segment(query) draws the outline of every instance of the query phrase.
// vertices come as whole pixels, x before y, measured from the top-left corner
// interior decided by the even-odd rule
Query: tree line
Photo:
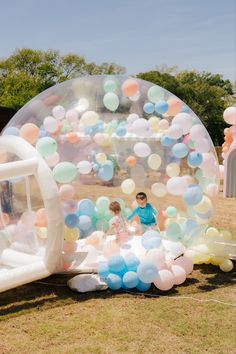
[[[126,69],[118,64],[105,62],[98,66],[95,62],[87,63],[85,58],[76,54],[61,55],[59,51],[55,50],[42,51],[24,48],[17,50],[7,58],[0,60],[0,106],[18,109],[39,93],[56,84],[79,76],[90,75],[126,74]],[[225,108],[235,103],[234,91],[233,84],[228,80],[223,79],[222,75],[207,72],[187,71],[177,71],[175,67],[171,68],[165,67],[158,68],[148,72],[139,73],[135,76],[161,86],[174,94],[185,102],[199,117],[205,125],[215,145],[221,145],[223,141],[223,130],[225,125],[222,115]]]

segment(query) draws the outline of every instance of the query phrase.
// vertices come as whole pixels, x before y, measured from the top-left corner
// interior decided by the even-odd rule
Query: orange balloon
[[[174,116],[179,113],[181,112],[182,106],[182,102],[177,98],[171,98],[167,100],[168,105],[168,109],[167,114],[170,116]]]
[[[225,140],[226,143],[230,145],[233,141],[233,139],[231,135],[226,135]]]
[[[40,131],[38,127],[35,124],[31,123],[27,123],[23,125],[20,130],[20,136],[24,139],[31,144],[34,144],[37,140],[39,136]]]
[[[79,138],[75,132],[70,132],[72,133],[68,133],[67,138],[69,143],[70,142],[71,144],[76,143],[79,141]]]
[[[137,161],[136,157],[135,157],[131,155],[132,156],[129,156],[126,160],[127,165],[131,167],[134,167],[136,165]]]
[[[65,241],[64,240],[63,249],[66,255],[67,254],[71,254],[75,252],[77,247],[77,244],[75,242],[73,243]]]
[[[137,81],[133,79],[129,79],[125,81],[122,86],[122,92],[125,96],[130,97],[134,96],[137,92],[139,88]]]
[[[35,226],[40,227],[47,227],[47,217],[45,208],[43,208],[39,209],[36,213],[36,217]]]

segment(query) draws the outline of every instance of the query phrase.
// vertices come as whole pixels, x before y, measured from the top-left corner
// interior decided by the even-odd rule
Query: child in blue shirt
[[[156,228],[157,222],[156,218],[158,214],[157,210],[153,208],[151,204],[147,202],[147,195],[143,192],[139,192],[136,196],[136,200],[138,204],[138,207],[133,210],[131,214],[127,216],[128,221],[131,221],[136,214],[139,218],[143,231],[147,230],[150,227]]]

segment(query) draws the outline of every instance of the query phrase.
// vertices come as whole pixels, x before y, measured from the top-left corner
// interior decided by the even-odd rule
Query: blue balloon
[[[42,127],[41,126],[39,134],[39,138],[42,138],[47,136],[48,134],[46,130]]]
[[[82,199],[82,200],[78,202],[77,213],[77,215],[88,215],[86,216],[93,217],[95,214],[95,208],[93,202],[89,199]]]
[[[179,143],[175,144],[172,148],[172,152],[174,156],[178,158],[182,158],[186,156],[187,156],[188,152],[188,147],[183,143]]]
[[[65,221],[65,225],[69,228],[75,228],[77,226],[78,220],[79,220],[77,215],[75,214],[68,214],[67,216],[66,214],[64,221]]]
[[[19,129],[15,127],[8,127],[4,130],[3,135],[10,135],[19,136]]]
[[[195,151],[191,152],[188,156],[188,157],[187,161],[189,166],[192,167],[198,167],[202,162],[203,158],[201,153]]]
[[[92,222],[90,217],[86,215],[83,215],[79,216],[78,224],[77,225],[82,231],[86,231],[92,227]]]
[[[182,230],[179,224],[175,222],[173,222],[168,225],[166,229],[166,236],[170,238],[170,239],[174,241],[178,241],[182,239],[183,235]]]
[[[149,230],[144,233],[141,239],[141,242],[144,248],[148,250],[154,248],[158,248],[161,244],[161,237],[159,232],[154,230]]]
[[[121,137],[126,135],[126,128],[123,126],[119,126],[116,130],[116,135]]]
[[[122,281],[121,277],[116,274],[113,274],[111,273],[107,276],[106,281],[106,282],[108,286],[111,290],[118,290],[120,289],[122,285]]]
[[[99,168],[98,175],[98,177],[102,180],[107,181],[111,180],[113,177],[114,171],[113,166],[109,165],[111,164],[105,163]]]
[[[155,108],[154,104],[153,104],[149,102],[148,102],[144,104],[143,108],[144,112],[148,114],[152,114],[154,112]]]
[[[126,268],[130,271],[136,271],[138,266],[140,263],[139,258],[134,255],[129,255],[131,256],[127,256],[125,259]]]
[[[141,281],[140,280],[136,287],[137,289],[138,290],[142,292],[144,292],[150,289],[151,285],[151,283],[145,283]]]
[[[188,106],[183,106],[181,112],[188,113],[190,113],[191,110],[190,109]]]
[[[137,273],[133,271],[129,271],[125,273],[123,277],[123,282],[124,286],[128,288],[129,289],[136,287],[139,282],[139,279]]]
[[[123,257],[118,255],[113,255],[115,256],[111,256],[108,260],[108,264],[110,271],[110,272],[115,273],[121,273],[125,271],[126,269],[125,261],[124,261]]]
[[[192,237],[196,237],[199,236],[202,231],[202,227],[197,221],[192,219],[187,219],[189,220],[185,221],[183,228],[185,234],[186,234]]]
[[[98,275],[99,275],[101,279],[106,279],[109,274],[109,267],[107,262],[100,262],[98,266]]]
[[[162,136],[161,139],[161,144],[166,147],[169,146],[171,146],[174,142],[176,140],[169,138],[171,137],[166,136]]]
[[[163,114],[167,112],[168,108],[168,103],[166,101],[162,100],[158,102],[155,105],[155,111],[160,114]]]
[[[201,187],[198,185],[189,185],[186,191],[183,195],[183,199],[186,204],[192,206],[190,205],[195,205],[199,203],[201,201],[203,194]]]
[[[137,269],[137,274],[140,280],[145,283],[151,283],[155,281],[158,275],[158,270],[156,266],[152,263],[148,261],[144,261],[142,262],[141,262]]]
[[[97,172],[99,169],[99,165],[95,163],[93,163],[92,166],[94,172]]]

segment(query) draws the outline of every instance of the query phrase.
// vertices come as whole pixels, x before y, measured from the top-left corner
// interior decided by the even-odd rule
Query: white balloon
[[[178,124],[172,124],[169,128],[167,132],[167,136],[169,136],[171,138],[176,139],[180,138],[183,134],[183,128]]]
[[[194,143],[194,147],[197,152],[199,152],[204,153],[209,152],[210,148],[211,147],[210,142],[207,138],[202,138],[204,139],[196,140]]]
[[[59,105],[58,105],[54,107],[52,111],[53,116],[57,119],[61,119],[60,120],[64,118],[65,116],[65,110],[63,106]]]
[[[175,116],[172,121],[172,125],[178,124],[178,125],[182,127],[184,135],[185,134],[187,134],[192,126],[193,120],[192,116],[190,114],[186,113],[182,112],[184,113],[180,113]]]
[[[132,123],[132,129],[133,133],[134,133],[138,136],[148,136],[146,135],[150,134],[150,128],[147,120],[143,118],[140,118],[136,120]]]
[[[134,152],[137,156],[142,157],[146,157],[150,155],[151,154],[151,150],[148,144],[140,142],[134,145]]]
[[[181,195],[187,190],[188,184],[185,178],[181,177],[173,177],[169,179],[167,183],[167,190],[170,194],[175,195]]]
[[[77,165],[78,170],[80,174],[87,174],[91,172],[92,168],[92,164],[88,161],[80,161]]]
[[[206,130],[203,125],[199,124],[197,124],[193,126],[190,130],[190,139],[196,141],[200,139],[201,139],[205,138],[206,134]]]

